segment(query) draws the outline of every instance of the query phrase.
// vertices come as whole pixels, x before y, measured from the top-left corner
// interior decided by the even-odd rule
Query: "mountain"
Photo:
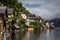
[[[53,22],[56,27],[60,27],[60,18],[56,18],[49,21],[52,22]]]

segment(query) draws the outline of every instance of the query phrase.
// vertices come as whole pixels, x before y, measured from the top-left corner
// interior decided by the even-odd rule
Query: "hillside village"
[[[55,26],[51,23],[47,22],[42,18],[40,16],[27,12],[24,8],[21,12],[21,9],[20,11],[16,11],[18,10],[13,7],[9,7],[5,5],[1,4],[0,7],[0,38],[1,40],[1,35],[2,35],[9,32],[9,34],[11,30],[14,31],[16,29],[20,30],[24,30],[28,28],[31,28],[39,30],[49,29],[54,27]]]
[[[29,26],[33,26],[33,25],[30,25],[30,22],[38,22],[41,23],[41,25],[42,27],[48,26],[48,27],[51,26],[51,24],[47,22],[45,22],[45,20],[40,17],[41,17],[34,14],[26,14],[21,12],[19,13],[21,17],[26,20],[25,24],[29,27]],[[10,22],[13,20],[12,18],[14,17],[13,11],[15,10],[13,8],[8,8],[4,6],[0,6],[0,15],[1,15],[1,18],[0,19],[1,19],[1,22],[3,22],[5,28],[5,26],[8,28]],[[20,21],[19,19],[16,20],[17,23]],[[20,28],[16,24],[15,27],[17,26],[17,28]],[[4,23],[4,21],[6,21],[6,23]],[[4,10],[2,11],[2,10]],[[12,26],[10,25],[10,26]],[[7,12],[6,11],[7,11]],[[5,12],[6,12],[6,13]],[[7,19],[8,18],[8,19]],[[3,25],[2,25],[3,26]],[[7,26],[6,25],[7,25]]]
[[[53,23],[46,22],[44,19],[37,15],[33,14],[26,14],[22,13],[21,15],[23,19],[24,18],[26,20],[26,24],[28,27],[32,27],[34,25],[30,25],[31,22],[36,22],[40,23],[42,28],[47,27],[47,28],[51,27],[49,26],[54,27]],[[38,26],[37,25],[37,27],[38,27]]]

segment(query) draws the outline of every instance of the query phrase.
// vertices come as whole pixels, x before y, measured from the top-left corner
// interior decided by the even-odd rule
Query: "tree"
[[[16,23],[16,20],[19,19],[20,19],[20,22],[16,24],[23,25],[24,27],[25,23],[25,20],[20,17],[19,16],[19,12],[26,13],[26,14],[30,12],[24,8],[26,7],[23,7],[21,1],[19,4],[17,0],[0,0],[0,4],[4,4],[3,5],[8,7],[6,8],[14,8],[14,17],[11,19],[15,22],[12,24]]]
[[[30,22],[30,25],[33,25],[34,29],[37,30],[41,28],[42,26],[42,24],[38,22]]]

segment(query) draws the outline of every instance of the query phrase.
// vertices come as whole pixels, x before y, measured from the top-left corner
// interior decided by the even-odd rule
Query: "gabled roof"
[[[9,14],[13,14],[14,9],[12,8],[8,8],[5,6],[0,6],[0,14],[5,14],[7,8],[7,13]]]
[[[35,17],[35,14],[26,14],[28,18],[29,17]]]
[[[6,6],[0,6],[0,14],[5,14],[6,8]]]

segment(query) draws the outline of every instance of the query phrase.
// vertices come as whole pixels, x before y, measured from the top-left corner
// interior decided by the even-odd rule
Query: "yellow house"
[[[26,14],[22,13],[21,16],[22,18],[27,19],[27,18]]]

